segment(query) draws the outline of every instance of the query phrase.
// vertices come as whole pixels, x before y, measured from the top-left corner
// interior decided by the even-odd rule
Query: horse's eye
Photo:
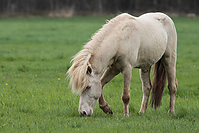
[[[91,89],[91,86],[87,86],[86,89]]]

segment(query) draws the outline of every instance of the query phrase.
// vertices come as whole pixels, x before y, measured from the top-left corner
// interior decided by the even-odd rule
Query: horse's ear
[[[92,69],[89,65],[87,68],[87,73],[86,71],[87,74],[91,75],[92,71]]]

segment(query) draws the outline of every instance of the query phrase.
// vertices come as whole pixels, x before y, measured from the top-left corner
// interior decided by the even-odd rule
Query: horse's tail
[[[153,80],[152,95],[151,101],[152,103],[152,107],[156,108],[155,109],[161,105],[161,100],[163,95],[163,91],[165,87],[166,83],[166,73],[165,68],[161,60],[161,58],[155,65],[153,68]]]

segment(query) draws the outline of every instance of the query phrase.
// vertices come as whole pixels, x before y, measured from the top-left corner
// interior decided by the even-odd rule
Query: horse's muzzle
[[[85,111],[85,110],[81,112],[78,112],[83,116],[89,116],[90,117],[91,116],[93,112],[91,108],[90,111],[90,112]]]

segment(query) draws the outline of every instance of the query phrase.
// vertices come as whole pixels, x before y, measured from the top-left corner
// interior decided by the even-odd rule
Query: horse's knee
[[[122,94],[122,100],[124,104],[129,104],[130,99],[130,95],[128,94],[126,95]]]

